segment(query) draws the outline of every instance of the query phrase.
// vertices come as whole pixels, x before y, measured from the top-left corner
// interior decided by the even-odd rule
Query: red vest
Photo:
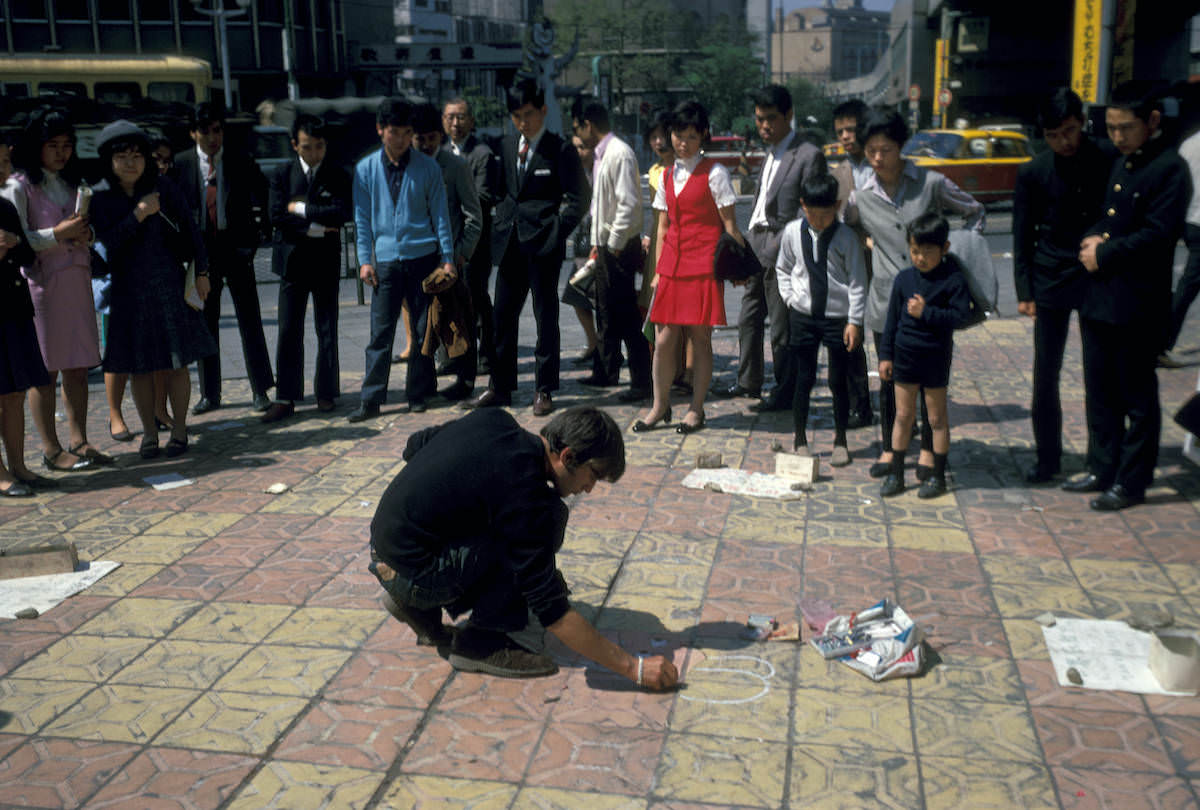
[[[665,171],[663,178],[669,225],[663,237],[663,247],[656,269],[657,273],[667,277],[690,278],[713,275],[713,260],[718,242],[724,227],[708,183],[709,170],[715,163],[709,158],[704,158],[698,164],[680,194],[675,193],[673,167]]]

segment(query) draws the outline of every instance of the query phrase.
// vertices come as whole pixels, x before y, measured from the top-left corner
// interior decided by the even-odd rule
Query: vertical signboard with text
[[[1100,83],[1099,73],[1102,26],[1102,0],[1075,0],[1071,81],[1071,87],[1086,104],[1097,103]]]

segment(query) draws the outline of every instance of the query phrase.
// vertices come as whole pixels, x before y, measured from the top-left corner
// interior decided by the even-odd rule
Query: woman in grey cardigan
[[[901,149],[910,134],[902,115],[892,110],[875,110],[868,116],[859,136],[874,173],[862,186],[851,193],[845,212],[845,221],[866,237],[871,254],[871,280],[868,288],[864,326],[873,333],[877,353],[882,336],[893,281],[900,271],[911,265],[906,236],[908,223],[927,212],[937,212],[948,218],[953,214],[962,215],[965,228],[982,231],[985,221],[984,206],[942,174],[918,166],[901,156]],[[891,438],[895,412],[893,383],[881,380],[880,399],[881,429],[881,454],[869,473],[874,477],[881,477],[889,471],[892,455]],[[932,469],[932,443],[926,415],[922,406],[921,454],[917,466],[917,478],[923,480]]]

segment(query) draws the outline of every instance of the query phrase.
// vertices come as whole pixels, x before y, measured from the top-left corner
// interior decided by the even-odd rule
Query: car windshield
[[[963,136],[953,133],[918,132],[909,139],[902,149],[902,156],[913,156],[943,158],[954,158],[963,140]]]

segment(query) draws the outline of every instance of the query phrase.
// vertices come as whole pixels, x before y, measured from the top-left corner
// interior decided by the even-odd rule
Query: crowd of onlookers
[[[393,97],[380,104],[376,126],[381,145],[346,172],[331,155],[322,119],[300,114],[291,130],[294,158],[265,178],[248,154],[225,140],[225,112],[215,104],[198,104],[188,126],[194,146],[179,153],[126,120],[105,126],[97,142],[103,180],[89,189],[78,174],[71,121],[51,109],[34,115],[16,143],[0,146],[0,283],[7,289],[0,312],[0,425],[9,463],[0,469],[0,494],[19,497],[56,483],[26,468],[23,448],[25,391],[47,469],[66,472],[113,463],[86,436],[87,369],[103,366],[111,439],[139,442],[142,459],[187,452],[187,416],[221,408],[219,323],[222,289],[230,289],[255,408],[267,423],[288,419],[304,394],[304,325],[310,297],[318,346],[313,391],[319,412],[333,411],[340,392],[337,332],[342,226],[353,220],[361,281],[373,289],[365,374],[352,423],[374,418],[386,400],[391,366],[404,360],[406,408],[420,413],[433,401],[458,401],[471,409],[512,405],[517,385],[518,322],[528,297],[536,324],[532,412],[550,414],[560,379],[559,302],[574,308],[588,342],[574,364],[590,367],[585,386],[615,388],[626,363],[629,383],[619,400],[648,403],[630,429],[643,433],[672,423],[681,435],[704,429],[707,396],[752,398],[755,411],[792,411],[795,452],[809,453],[807,425],[821,346],[826,350],[834,420],[832,466],[850,464],[846,431],[875,422],[865,349],[868,330],[879,362],[880,453],[870,469],[887,497],[903,490],[906,452],[920,412],[919,495],[930,498],[947,491],[947,395],[955,331],[981,321],[985,304],[972,289],[974,258],[966,245],[984,229],[984,207],[946,177],[903,157],[909,129],[901,114],[850,100],[834,109],[834,132],[845,156],[831,170],[824,153],[795,130],[788,90],[772,84],[752,94],[756,128],[765,146],[749,222],[738,224],[730,171],[703,152],[711,133],[706,108],[693,100],[653,115],[643,135],[654,154],[648,234],[637,158],[599,102],[580,98],[571,109],[572,138],[546,130],[546,100],[535,82],[523,79],[506,91],[512,130],[500,139],[480,138],[467,101],[457,97],[438,108]],[[1160,415],[1154,364],[1176,362],[1169,353],[1200,280],[1200,214],[1191,208],[1190,168],[1161,135],[1161,104],[1146,87],[1118,87],[1106,113],[1111,145],[1085,135],[1082,103],[1066,88],[1046,100],[1038,119],[1049,149],[1021,169],[1014,204],[1014,265],[1021,314],[1036,316],[1033,415],[1037,460],[1027,481],[1047,482],[1059,472],[1062,449],[1058,379],[1071,311],[1079,312],[1088,397],[1088,475],[1063,487],[1097,494],[1093,508],[1119,509],[1142,500],[1156,461]],[[279,341],[273,371],[252,270],[264,212],[273,228],[272,269],[279,277]],[[741,295],[737,380],[713,389],[712,328],[726,323],[726,281]],[[1171,257],[1186,217],[1191,259],[1171,310]],[[577,271],[558,289],[568,239],[574,239]],[[121,411],[127,386],[142,426],[135,433]],[[1200,142],[1192,137],[1179,152],[1200,165]],[[199,399],[191,406],[191,363],[198,364]],[[60,378],[66,442],[55,421]],[[774,386],[767,387],[765,345],[770,345]],[[454,373],[454,384],[437,391],[441,373]],[[687,403],[676,421],[672,395]]]

